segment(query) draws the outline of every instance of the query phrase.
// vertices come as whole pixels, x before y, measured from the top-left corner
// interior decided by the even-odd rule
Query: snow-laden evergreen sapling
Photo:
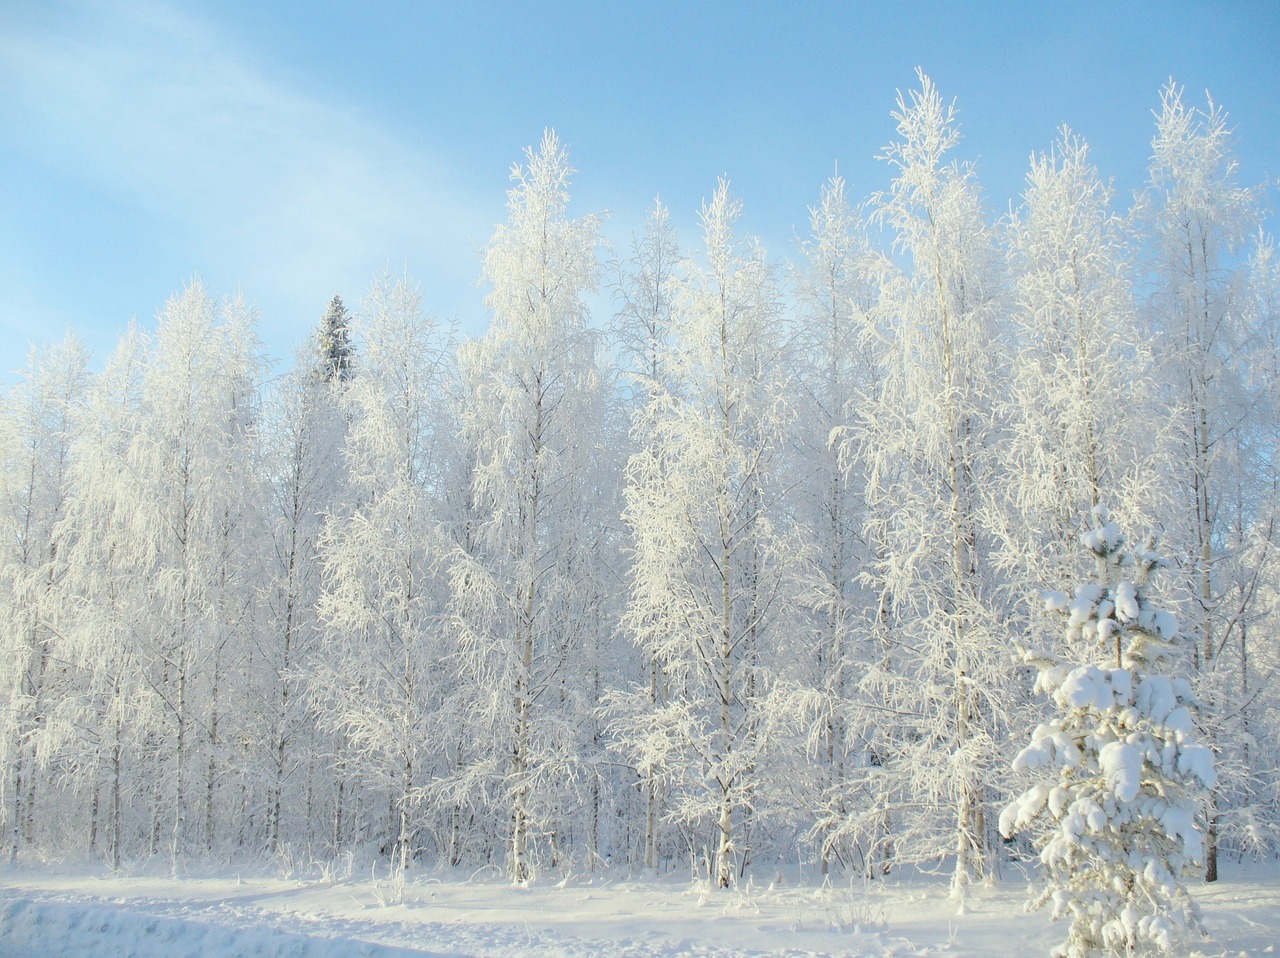
[[[1036,729],[1029,744],[1014,760],[1014,772],[1030,771],[1040,779],[1004,809],[998,825],[1005,836],[1034,829],[1048,888],[1032,903],[1036,908],[1052,902],[1054,919],[1071,918],[1068,939],[1052,953],[1063,958],[1085,958],[1098,953],[1168,952],[1176,940],[1200,925],[1197,910],[1183,882],[1203,856],[1204,840],[1198,817],[1200,799],[1216,782],[1211,750],[1195,742],[1193,713],[1198,705],[1188,681],[1159,674],[1175,659],[1178,633],[1175,617],[1151,603],[1147,594],[1148,579],[1165,561],[1149,549],[1131,549],[1102,506],[1094,509],[1095,527],[1080,537],[1097,562],[1097,582],[1079,585],[1072,594],[1045,592],[1045,608],[1064,623],[1065,654],[1036,650],[1025,652],[1025,660],[1041,669],[1035,689],[1050,696],[1060,713]]]

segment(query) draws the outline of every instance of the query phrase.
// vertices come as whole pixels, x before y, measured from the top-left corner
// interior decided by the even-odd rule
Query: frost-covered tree
[[[0,580],[0,758],[6,774],[0,784],[1,812],[10,861],[36,839],[37,803],[48,778],[47,759],[51,718],[65,689],[59,646],[67,602],[61,583],[65,573],[69,531],[63,523],[70,494],[72,422],[88,386],[88,353],[80,341],[69,334],[63,342],[49,349],[32,349],[21,380],[4,395],[0,414]]]
[[[329,305],[318,332],[317,346],[320,352],[321,368],[325,379],[344,382],[350,379],[354,369],[355,347],[351,339],[350,317],[340,296],[335,294]]]
[[[247,603],[256,568],[250,549],[255,537],[241,520],[253,503],[255,382],[259,363],[252,312],[233,300],[220,309],[198,279],[164,304],[141,374],[137,430],[124,450],[120,470],[130,481],[121,515],[129,520],[128,575],[146,581],[145,602],[134,614],[131,627],[157,722],[148,728],[146,746],[156,758],[151,771],[151,854],[164,848],[175,860],[194,847],[214,845],[219,787],[235,737],[221,723],[243,714],[238,702],[228,700],[228,678],[241,673],[241,661],[248,639]]]
[[[492,744],[458,771],[456,786],[494,801],[487,813],[508,824],[506,865],[513,882],[527,882],[541,867],[559,862],[573,841],[575,815],[584,800],[594,815],[593,762],[587,761],[599,738],[594,709],[611,592],[601,580],[606,515],[615,508],[600,467],[610,458],[601,443],[602,373],[584,299],[597,283],[598,217],[568,218],[570,167],[566,150],[550,130],[524,166],[513,167],[508,222],[498,227],[485,252],[484,271],[492,320],[486,335],[463,346],[458,357],[469,393],[461,417],[464,441],[472,448],[472,507],[478,520],[471,532],[471,550],[457,549],[450,571],[454,624],[461,650],[464,693],[453,710],[471,722],[470,739]]]
[[[1164,91],[1147,193],[1123,220],[1083,141],[1068,131],[1032,164],[1020,206],[993,229],[971,168],[952,159],[959,138],[953,113],[924,75],[898,102],[889,188],[855,209],[839,176],[823,186],[788,294],[756,241],[738,234],[739,208],[723,183],[702,209],[702,253],[686,259],[661,202],[615,268],[612,344],[587,314],[599,273],[600,220],[569,217],[569,158],[551,132],[515,169],[507,217],[483,252],[491,328],[457,350],[405,281],[381,280],[358,317],[335,295],[291,373],[264,377],[250,309],[193,284],[166,303],[153,328],[134,327],[95,377],[77,347],[37,351],[32,368],[0,397],[0,845],[13,855],[93,853],[117,867],[141,856],[332,851],[505,867],[521,883],[545,869],[624,863],[658,870],[692,861],[721,886],[773,853],[878,875],[897,862],[951,870],[955,896],[999,863],[995,812],[1007,799],[1012,730],[1038,709],[1028,671],[1010,662],[1008,638],[1039,635],[1045,613],[1026,598],[1043,582],[1080,582],[1079,524],[1105,492],[1121,526],[1158,526],[1177,563],[1168,598],[1185,626],[1197,729],[1217,758],[1206,855],[1211,875],[1217,837],[1234,853],[1280,847],[1280,543],[1276,542],[1280,444],[1280,277],[1270,239],[1257,231],[1260,191],[1240,188],[1224,114]]]
[[[873,213],[890,231],[903,265],[886,274],[868,334],[885,345],[877,390],[860,403],[848,435],[850,463],[863,472],[867,515],[864,525],[872,558],[863,580],[876,597],[872,627],[884,651],[860,682],[867,700],[865,737],[874,741],[875,758],[849,775],[856,796],[843,827],[854,841],[885,841],[889,815],[893,856],[902,861],[954,860],[952,892],[962,901],[969,882],[988,872],[993,831],[990,810],[997,797],[999,745],[1011,678],[1004,654],[987,512],[997,487],[998,423],[993,410],[1000,383],[999,275],[991,232],[986,224],[971,168],[945,159],[960,137],[952,113],[929,79],[921,74],[921,89],[897,100],[898,139],[884,153],[897,172],[890,191],[875,198]]]
[[[436,450],[441,390],[449,357],[449,333],[423,313],[418,289],[406,278],[382,277],[376,280],[361,315],[362,359],[359,372],[346,383],[341,399],[349,421],[343,452],[357,504],[350,515],[339,505],[328,513],[320,544],[326,585],[318,611],[325,627],[322,644],[306,663],[312,703],[321,728],[339,736],[354,757],[363,786],[390,806],[390,821],[379,832],[392,852],[393,866],[401,873],[419,849],[420,812],[426,785],[440,770],[433,728],[448,689],[443,615],[447,591],[441,568],[448,542],[440,533],[433,494],[441,481]]]
[[[655,387],[634,428],[646,441],[628,465],[625,517],[634,542],[625,627],[668,677],[666,699],[656,701],[645,686],[612,697],[613,725],[621,750],[644,775],[660,774],[668,788],[671,817],[705,836],[709,848],[692,838],[693,849],[706,853],[710,879],[721,888],[730,885],[751,852],[751,834],[767,805],[768,696],[778,667],[791,647],[786,630],[794,610],[796,547],[779,509],[781,445],[790,418],[784,394],[785,370],[778,347],[780,319],[776,280],[759,244],[734,234],[741,208],[723,180],[701,211],[706,264],[690,266],[674,301],[670,347],[662,355],[665,381]]]
[[[1222,789],[1215,792],[1206,859],[1207,879],[1217,878],[1217,830],[1234,825],[1231,805],[1241,802],[1244,785],[1234,773],[1245,746],[1240,714],[1228,704],[1229,687],[1239,684],[1238,657],[1223,654],[1241,641],[1258,612],[1259,543],[1274,549],[1275,458],[1266,433],[1274,428],[1276,382],[1255,372],[1275,365],[1266,325],[1275,319],[1251,309],[1242,245],[1258,224],[1258,192],[1240,185],[1225,113],[1210,101],[1206,112],[1186,106],[1180,89],[1171,84],[1163,90],[1145,207],[1155,286],[1150,305],[1157,356],[1176,435],[1175,504],[1168,523],[1168,540],[1182,559],[1179,583],[1187,631],[1195,637],[1193,660],[1209,743],[1224,756]]]
[[[1006,494],[991,511],[998,545],[995,554],[1011,603],[1009,629],[1026,634],[1038,627],[1039,612],[1030,598],[1044,582],[1071,581],[1088,573],[1077,546],[1082,523],[1107,489],[1112,506],[1127,523],[1150,522],[1168,503],[1166,485],[1154,479],[1167,471],[1167,416],[1163,416],[1147,337],[1139,329],[1126,225],[1110,208],[1111,191],[1098,174],[1084,140],[1064,127],[1052,149],[1032,159],[1021,206],[1006,220],[1004,232],[1010,291],[1008,314],[1009,389],[1002,398],[1009,439],[1003,462]],[[1009,697],[1032,723],[1040,706],[1024,693]]]
[[[838,840],[838,823],[848,817],[846,780],[849,768],[866,759],[866,749],[855,731],[856,687],[863,665],[873,652],[865,646],[861,610],[876,601],[860,587],[859,574],[869,555],[863,535],[864,509],[861,472],[841,462],[841,446],[835,439],[856,414],[859,398],[875,392],[879,347],[862,336],[876,297],[883,260],[871,251],[864,225],[847,198],[844,179],[835,175],[823,186],[818,205],[810,210],[810,234],[801,247],[805,260],[794,276],[799,312],[791,355],[795,411],[790,509],[812,555],[815,577],[810,591],[812,646],[790,672],[795,685],[778,703],[796,713],[807,742],[804,750],[793,753],[789,775],[800,820],[817,814],[823,823],[818,834],[821,873],[827,874],[831,857],[847,862],[857,854]]]
[[[1045,592],[1045,607],[1060,622],[1059,642],[1027,650],[1024,660],[1040,669],[1035,689],[1051,697],[1056,715],[1038,727],[1012,766],[1036,781],[1001,812],[1000,830],[1005,835],[1034,830],[1047,886],[1035,905],[1052,904],[1054,918],[1072,921],[1066,940],[1053,954],[1070,958],[1144,951],[1151,947],[1167,953],[1178,940],[1199,927],[1198,913],[1184,883],[1204,856],[1204,834],[1199,820],[1202,794],[1216,783],[1212,751],[1196,742],[1195,713],[1198,703],[1188,680],[1161,673],[1182,659],[1176,619],[1150,597],[1150,575],[1166,563],[1149,548],[1133,549],[1101,505],[1094,510],[1095,527],[1080,538],[1096,565],[1096,579],[1067,592]]]
[[[274,391],[267,406],[263,453],[269,493],[265,518],[272,549],[263,559],[266,581],[262,590],[262,636],[252,671],[252,704],[264,726],[257,772],[265,792],[267,845],[274,851],[291,837],[287,819],[296,822],[293,837],[310,837],[315,824],[301,819],[312,803],[289,800],[310,793],[314,777],[330,771],[320,734],[306,700],[306,667],[316,653],[322,630],[317,611],[322,591],[321,535],[327,515],[334,524],[348,518],[352,505],[343,454],[347,422],[340,408],[344,386],[350,379],[355,346],[348,341],[346,311],[336,296],[312,339],[299,351],[294,365]],[[333,782],[318,782],[315,786],[324,793]]]
[[[90,853],[98,852],[100,842],[106,862],[118,869],[126,857],[143,854],[151,827],[147,776],[156,774],[154,759],[144,747],[153,730],[163,724],[162,701],[148,689],[139,625],[148,601],[148,579],[137,573],[136,490],[127,464],[129,449],[139,431],[147,344],[137,326],[131,326],[91,383],[75,424],[71,474],[74,491],[64,524],[75,533],[75,544],[67,558],[66,590],[76,607],[67,624],[65,659],[75,672],[74,691],[60,702],[64,727],[80,732],[62,746],[90,781]]]
[[[1021,207],[1010,217],[1005,231],[1011,288],[1010,317],[1011,381],[1007,399],[1010,440],[1006,457],[1008,508],[1001,513],[1001,562],[1017,593],[1028,594],[1042,582],[1067,580],[1085,571],[1078,567],[1078,524],[1109,490],[1111,506],[1129,520],[1157,515],[1163,502],[1152,476],[1160,473],[1153,460],[1162,452],[1160,411],[1147,337],[1140,333],[1122,220],[1109,209],[1111,192],[1094,167],[1085,141],[1064,128],[1051,151],[1033,158]]]
[[[1229,762],[1236,768],[1225,775],[1220,762],[1219,774],[1230,810],[1232,838],[1240,850],[1265,853],[1280,845],[1280,690],[1272,679],[1280,673],[1280,645],[1271,639],[1277,633],[1277,585],[1280,580],[1280,551],[1275,540],[1280,483],[1274,472],[1280,445],[1280,416],[1258,417],[1241,446],[1249,478],[1255,518],[1246,527],[1244,510],[1234,506],[1233,534],[1240,544],[1239,566],[1255,573],[1234,578],[1225,597],[1233,624],[1219,653],[1231,664],[1220,663],[1227,674],[1222,683],[1230,725],[1236,730]],[[1280,275],[1273,240],[1259,235],[1249,262],[1248,324],[1258,332],[1257,358],[1249,364],[1246,383],[1272,410],[1280,407],[1275,391],[1280,387]],[[1250,501],[1239,494],[1234,500],[1242,506]],[[1260,475],[1272,477],[1270,482],[1259,482]]]
[[[682,274],[683,257],[667,207],[659,200],[647,216],[643,235],[633,239],[629,258],[619,266],[619,274],[615,287],[615,300],[620,304],[615,319],[615,334],[619,344],[623,367],[632,378],[627,390],[635,403],[643,405],[667,380],[663,359],[670,347],[673,304],[678,276]]]
[[[620,349],[624,379],[621,387],[626,397],[627,423],[633,423],[630,440],[636,447],[655,448],[658,438],[645,432],[646,419],[639,413],[657,396],[673,388],[668,361],[673,325],[673,303],[683,271],[683,258],[667,208],[659,201],[647,218],[644,235],[633,240],[630,258],[620,267],[615,298],[621,305],[615,317],[615,333]],[[666,782],[661,769],[649,763],[637,770],[637,788],[643,822],[641,832],[642,858],[645,869],[656,870],[663,858],[673,857],[677,851],[669,842],[671,829],[666,821]],[[660,658],[641,647],[641,668],[647,681],[650,708],[666,704],[670,680]]]
[[[261,581],[265,486],[260,453],[260,414],[258,382],[264,363],[254,328],[258,315],[239,295],[223,300],[219,308],[217,390],[210,398],[217,409],[210,434],[203,438],[216,473],[205,479],[214,507],[212,582],[209,586],[213,624],[209,660],[201,669],[208,678],[207,707],[200,719],[207,741],[201,796],[203,850],[209,853],[233,840],[244,841],[244,826],[227,807],[234,797],[242,797],[243,752],[239,744],[260,734],[246,699],[247,685],[242,680],[250,666],[260,624],[257,586]]]

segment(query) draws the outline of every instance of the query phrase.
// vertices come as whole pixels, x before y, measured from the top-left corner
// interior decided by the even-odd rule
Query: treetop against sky
[[[892,137],[894,91],[914,88],[919,65],[960,108],[961,158],[975,160],[988,205],[998,213],[1020,194],[1031,154],[1049,147],[1064,122],[1088,139],[1103,177],[1114,177],[1121,208],[1144,182],[1160,87],[1172,76],[1199,105],[1206,89],[1230,111],[1245,184],[1274,175],[1280,127],[1272,102],[1280,78],[1273,52],[1280,35],[1280,10],[1266,3],[1083,4],[1045,8],[1021,4],[680,4],[604,5],[585,2],[454,4],[123,0],[9,0],[0,11],[0,371],[21,367],[28,341],[49,341],[70,325],[102,356],[132,316],[148,323],[170,293],[195,273],[220,293],[241,290],[262,312],[260,332],[272,356],[286,359],[338,291],[357,304],[375,271],[406,269],[421,281],[429,307],[475,334],[488,322],[479,290],[480,249],[503,217],[509,167],[552,126],[573,152],[575,210],[609,211],[604,238],[621,251],[659,193],[682,236],[694,235],[697,210],[723,173],[745,203],[744,227],[760,236],[775,258],[793,257],[821,183],[838,167],[855,198],[886,188],[892,173],[876,156]]]

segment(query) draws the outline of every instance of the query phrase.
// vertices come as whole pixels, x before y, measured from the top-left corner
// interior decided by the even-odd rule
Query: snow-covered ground
[[[1026,883],[1012,877],[994,888],[978,888],[962,916],[946,898],[946,882],[917,879],[822,889],[798,880],[711,894],[686,881],[581,879],[517,889],[489,875],[410,878],[398,905],[387,882],[363,878],[285,878],[223,872],[175,879],[155,874],[112,875],[82,867],[0,869],[0,958],[52,958],[117,955],[141,958],[355,958],[491,958],[532,958],[536,956],[655,958],[749,955],[806,956],[1044,956],[1066,929],[1051,924],[1044,913],[1025,914]],[[1227,867],[1224,881],[1195,889],[1211,936],[1191,951],[1205,956],[1262,956],[1280,950],[1280,867]]]

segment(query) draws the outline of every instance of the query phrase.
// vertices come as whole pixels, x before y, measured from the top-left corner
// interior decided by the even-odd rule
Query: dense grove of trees
[[[1042,647],[1054,660],[1118,667],[1102,629],[1063,635],[1060,604],[1045,612],[1040,590],[1097,577],[1093,553],[1078,547],[1104,505],[1125,529],[1157,535],[1170,567],[1153,589],[1183,627],[1162,657],[1218,767],[1198,805],[1209,878],[1220,855],[1272,854],[1280,843],[1279,529],[1280,279],[1255,190],[1239,183],[1224,114],[1163,91],[1147,189],[1124,211],[1071,130],[1032,162],[1021,204],[999,219],[984,207],[975,169],[950,157],[959,135],[950,107],[923,75],[918,89],[898,99],[886,188],[858,207],[838,177],[818,189],[798,263],[784,268],[739,228],[740,203],[724,180],[708,193],[698,237],[678,237],[661,203],[626,252],[607,257],[596,216],[570,217],[568,153],[551,133],[514,168],[508,214],[483,253],[490,329],[468,341],[432,316],[408,277],[379,276],[358,306],[335,297],[289,371],[268,370],[245,303],[218,300],[197,280],[172,297],[150,329],[132,328],[97,372],[75,337],[37,349],[0,408],[0,841],[11,858],[89,854],[110,863],[278,855],[322,861],[346,854],[392,866],[495,866],[516,881],[572,868],[691,869],[723,887],[751,867],[801,859],[818,871],[881,873],[908,862],[948,871],[957,896],[1042,838],[1001,839],[999,811],[1031,785],[1019,753],[1050,709],[1021,650]],[[615,315],[589,316],[590,293],[612,289]]]

